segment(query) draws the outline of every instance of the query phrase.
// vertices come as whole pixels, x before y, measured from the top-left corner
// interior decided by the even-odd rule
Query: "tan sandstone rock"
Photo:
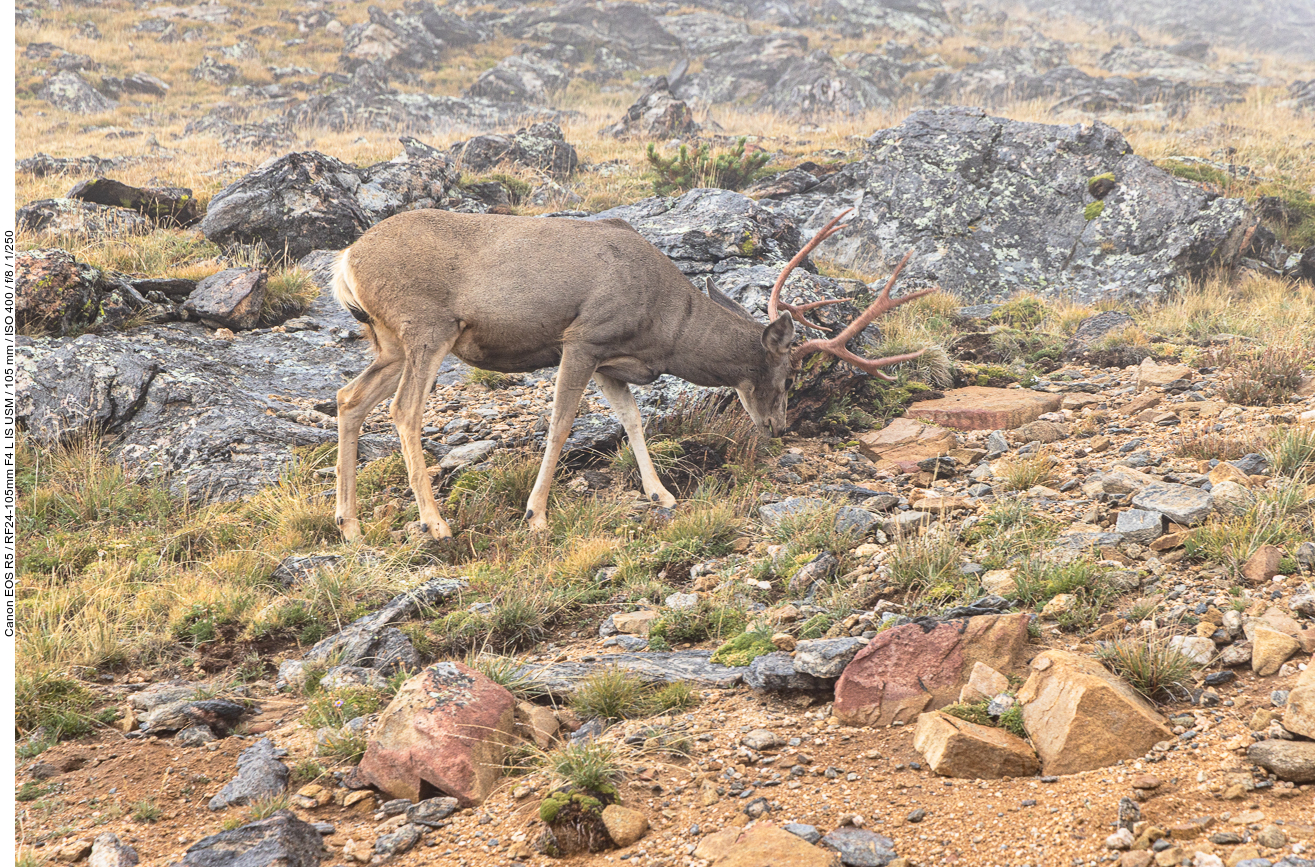
[[[959,702],[975,702],[992,698],[1008,690],[1008,680],[1005,676],[989,666],[979,661],[974,663],[970,672],[968,683],[960,690]]]
[[[1041,393],[1025,389],[1006,389],[973,386],[946,391],[941,399],[916,402],[905,412],[908,418],[923,420],[962,430],[1012,430],[1037,419],[1042,414],[1059,410],[1062,402],[1062,395]]]
[[[1305,671],[1299,676],[1295,685],[1289,694],[1283,718],[1284,727],[1295,734],[1309,738],[1315,739],[1315,660],[1312,660]]]
[[[1254,630],[1251,666],[1254,673],[1262,677],[1275,674],[1286,660],[1299,650],[1301,645],[1294,637],[1265,626],[1257,626]]]
[[[728,829],[709,836],[701,841],[693,855],[698,858],[711,861],[712,867],[840,867],[841,861],[836,853],[808,843],[799,837],[768,823],[759,822],[746,829]]]
[[[610,837],[618,847],[624,848],[633,844],[642,838],[649,830],[649,822],[646,816],[638,811],[617,805],[610,805],[603,809],[601,819]]]
[[[938,426],[926,424],[907,418],[897,418],[880,431],[869,431],[858,436],[860,451],[881,469],[897,469],[901,472],[916,472],[918,461],[940,456],[957,447],[957,439],[954,433]]]
[[[1048,650],[1033,660],[1031,675],[1019,693],[1024,725],[1035,747],[1045,774],[1065,774],[1100,768],[1143,755],[1158,742],[1174,738],[1161,715],[1128,685],[1093,659],[1058,650]]]
[[[1002,777],[1031,776],[1038,772],[1040,764],[1032,748],[1022,739],[1003,729],[980,725],[953,717],[941,711],[920,714],[914,734],[914,747],[926,758],[933,772],[943,776],[972,779],[997,779]]]

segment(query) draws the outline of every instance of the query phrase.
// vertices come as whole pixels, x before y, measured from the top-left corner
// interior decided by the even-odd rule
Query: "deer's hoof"
[[[429,528],[429,532],[432,538],[436,540],[450,539],[453,535],[449,525],[444,521],[440,520]]]
[[[664,508],[670,509],[676,507],[678,500],[671,494],[665,490],[652,496],[651,499]]]
[[[533,533],[546,532],[548,529],[548,523],[545,514],[530,510],[526,512],[526,520],[529,528]]]
[[[356,519],[350,519],[338,518],[337,523],[345,541],[350,542],[355,542],[360,541],[363,537],[359,523]]]

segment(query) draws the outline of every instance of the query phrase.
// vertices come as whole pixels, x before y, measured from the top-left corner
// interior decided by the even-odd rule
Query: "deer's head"
[[[791,305],[780,300],[780,293],[790,273],[824,240],[844,228],[840,221],[851,212],[846,210],[826,224],[788,263],[773,286],[768,305],[769,324],[763,330],[761,340],[764,357],[760,363],[753,365],[753,379],[736,389],[741,401],[762,436],[779,437],[786,429],[787,392],[794,368],[808,356],[816,352],[826,352],[874,376],[890,381],[895,380],[879,370],[884,367],[917,358],[925,351],[874,359],[864,358],[848,350],[847,344],[877,318],[896,307],[937,290],[932,287],[892,299],[890,292],[900,273],[913,253],[911,249],[896,267],[879,295],[865,310],[840,332],[828,338],[808,340],[791,350],[796,322],[808,328],[824,332],[830,330],[804,317],[803,313],[818,307],[841,302],[846,299],[830,299]],[[713,287],[709,278],[708,294],[720,304],[743,311]]]

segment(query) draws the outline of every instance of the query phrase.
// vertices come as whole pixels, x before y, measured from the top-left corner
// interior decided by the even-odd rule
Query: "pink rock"
[[[500,782],[505,749],[514,741],[515,699],[507,689],[460,663],[440,661],[404,683],[383,713],[366,753],[357,770],[357,779],[381,790],[391,798],[407,798],[416,802],[439,793],[457,798],[462,808],[480,803]]]
[[[915,403],[905,412],[908,418],[923,420],[962,430],[1012,430],[1037,419],[1042,413],[1059,411],[1063,395],[1042,393],[1024,389],[1006,389],[972,386],[945,392],[943,398]]]
[[[911,724],[923,711],[936,710],[957,700],[977,661],[1005,674],[1021,665],[1026,651],[1028,614],[982,615],[963,621],[951,621],[927,628],[915,622],[880,632],[845,669],[835,687],[834,715],[847,725],[885,726],[897,721]]]

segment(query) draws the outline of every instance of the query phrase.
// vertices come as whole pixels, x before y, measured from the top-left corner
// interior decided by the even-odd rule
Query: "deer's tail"
[[[332,269],[332,289],[335,299],[358,321],[362,324],[372,346],[378,350],[373,320],[362,304],[358,296],[356,278],[349,260],[351,248],[349,247],[338,254]]]

